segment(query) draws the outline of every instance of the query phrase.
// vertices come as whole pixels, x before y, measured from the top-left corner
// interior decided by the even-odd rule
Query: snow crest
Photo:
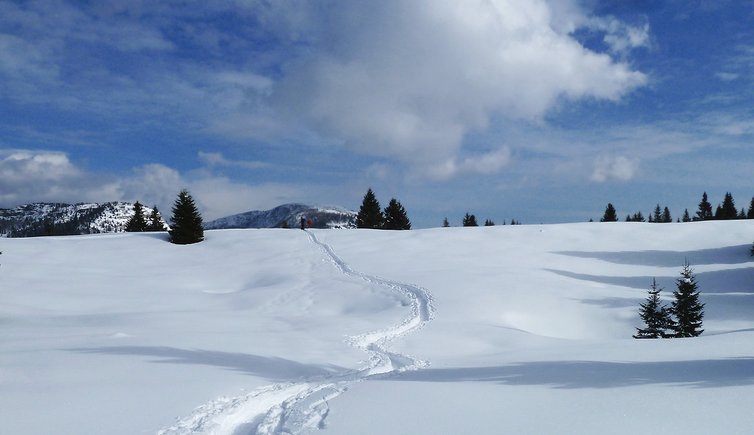
[[[158,435],[176,435],[199,434],[227,435],[238,434],[261,435],[297,434],[306,430],[324,428],[329,409],[328,401],[346,392],[350,384],[363,381],[375,376],[382,376],[429,367],[429,363],[409,355],[388,351],[387,346],[389,342],[422,328],[425,324],[433,319],[435,310],[432,297],[429,291],[416,285],[389,280],[355,271],[335,253],[331,246],[321,241],[310,231],[305,231],[310,241],[322,251],[327,259],[344,275],[383,287],[388,291],[398,293],[411,300],[411,314],[400,323],[386,328],[346,338],[347,343],[368,353],[370,358],[364,367],[338,374],[327,375],[301,382],[275,384],[259,388],[245,395],[233,398],[219,398],[199,407],[189,416],[181,419],[171,426],[158,431]]]

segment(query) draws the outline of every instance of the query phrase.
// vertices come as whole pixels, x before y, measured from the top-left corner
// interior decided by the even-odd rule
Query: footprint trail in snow
[[[420,328],[434,317],[434,309],[431,295],[427,290],[417,286],[384,279],[356,271],[338,257],[329,245],[320,241],[311,231],[305,231],[311,242],[322,250],[327,259],[332,262],[339,271],[347,276],[380,286],[391,292],[402,294],[411,301],[411,314],[399,324],[348,338],[348,343],[367,352],[370,357],[368,363],[362,368],[337,374],[310,379],[306,381],[275,384],[259,388],[245,395],[233,398],[220,398],[199,407],[189,416],[179,420],[171,426],[158,431],[158,435],[184,435],[188,434],[247,435],[296,434],[308,429],[322,428],[329,411],[328,401],[345,392],[350,384],[363,381],[369,377],[425,368],[429,364],[412,356],[389,351],[386,346],[389,342]]]

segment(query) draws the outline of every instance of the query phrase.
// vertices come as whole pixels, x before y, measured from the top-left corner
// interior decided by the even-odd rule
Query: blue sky
[[[514,218],[525,223],[577,222],[599,217],[611,201],[621,216],[640,210],[647,214],[658,202],[679,217],[686,207],[693,213],[704,190],[715,205],[730,190],[739,206],[747,206],[754,193],[754,104],[754,1],[622,0],[358,1],[213,1],[184,3],[141,1],[68,2],[50,1],[0,1],[0,208],[31,202],[139,201],[168,211],[179,189],[188,187],[207,219],[292,202],[341,205],[356,210],[369,186],[385,206],[392,196],[400,200],[417,227],[439,226],[445,216],[456,226],[467,211],[499,223]]]

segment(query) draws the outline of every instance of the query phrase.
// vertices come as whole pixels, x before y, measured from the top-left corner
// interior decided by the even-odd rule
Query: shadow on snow
[[[282,358],[261,356],[249,354],[199,350],[189,350],[170,347],[122,346],[116,347],[76,348],[67,350],[80,353],[99,354],[144,356],[157,358],[149,362],[164,364],[192,364],[219,367],[277,381],[287,381],[326,376],[345,371],[346,369],[333,365],[305,364]]]
[[[600,388],[611,388],[663,384],[696,388],[712,388],[747,385],[754,384],[754,357],[739,358],[659,362],[618,362],[572,361],[532,362],[501,366],[464,368],[430,369],[402,373],[384,380],[392,380],[428,382],[492,382],[510,386],[541,385],[561,389]]]
[[[645,266],[668,267],[681,267],[686,259],[692,265],[729,264],[744,264],[752,261],[750,254],[751,244],[741,245],[692,251],[662,251],[658,250],[636,251],[607,252],[563,251],[553,252],[557,254],[581,258],[596,259],[618,264]]]

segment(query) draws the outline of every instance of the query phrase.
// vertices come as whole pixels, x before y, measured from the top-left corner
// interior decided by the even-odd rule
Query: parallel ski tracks
[[[394,340],[421,328],[434,317],[433,299],[429,291],[419,286],[385,279],[354,270],[335,253],[331,246],[321,241],[310,231],[306,231],[309,240],[322,251],[325,257],[343,274],[403,295],[411,301],[411,314],[399,324],[347,338],[349,344],[365,351],[370,357],[365,367],[343,373],[318,377],[299,382],[279,383],[259,388],[245,395],[233,398],[219,398],[199,407],[189,416],[181,419],[171,426],[158,431],[158,435],[210,434],[222,435],[267,435],[298,434],[305,430],[322,428],[329,411],[328,401],[344,393],[351,384],[363,381],[375,376],[388,376],[393,373],[422,369],[428,367],[429,363],[409,355],[388,351],[387,344]]]

